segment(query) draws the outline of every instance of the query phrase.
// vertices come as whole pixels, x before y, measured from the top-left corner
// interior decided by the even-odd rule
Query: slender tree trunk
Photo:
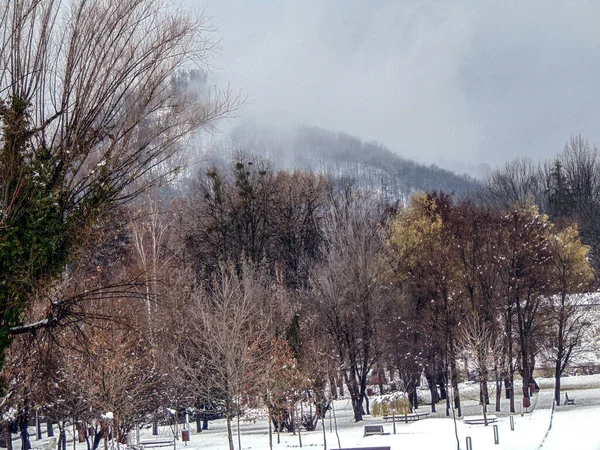
[[[269,425],[269,449],[272,450],[273,448],[272,428],[272,421],[270,411],[269,413],[269,421],[268,419]]]
[[[560,401],[561,381],[561,377],[559,373],[558,373],[556,374],[555,375],[555,397],[556,405],[560,407]]]
[[[241,439],[240,420],[240,414],[241,416],[239,409],[239,400],[238,398],[238,402],[237,421],[237,428],[238,446],[239,450],[243,449],[242,448]]]
[[[39,409],[36,408],[35,412],[35,416],[36,424],[35,423],[36,431],[36,438],[37,440],[41,440],[43,438],[41,424],[39,416]]]
[[[82,422],[78,422],[77,424],[76,422],[77,432],[77,442],[81,443],[85,442],[87,434],[86,429],[87,428],[86,424]]]
[[[66,428],[63,422],[60,420],[58,424],[59,428],[59,443],[58,448],[61,450],[66,450]]]
[[[93,450],[97,450],[98,449],[103,437],[104,437],[105,432],[104,431],[101,427],[94,435]]]
[[[156,413],[153,419],[152,426],[152,435],[156,436],[159,434],[158,425],[158,414]]]
[[[443,372],[440,372],[437,377],[436,382],[437,385],[439,385],[440,394],[439,397],[439,401],[444,400],[447,398],[446,386],[447,381],[445,379]]]
[[[480,393],[480,398],[482,399],[481,403],[483,416],[484,420],[484,426],[488,426],[487,415],[487,404],[485,401],[486,390],[487,391],[485,384],[486,385],[487,383],[485,379],[485,375],[481,369],[479,373]]]
[[[324,444],[323,450],[327,450],[326,434],[325,425],[324,420],[325,422],[325,414],[323,414],[323,416],[321,420]]]
[[[343,374],[339,374],[337,378],[338,380],[339,396],[342,397],[344,396],[344,378]]]
[[[21,450],[30,450],[31,448],[28,430],[28,408],[26,405],[23,412],[19,418],[19,424],[21,440]]]
[[[291,408],[290,411],[290,425],[291,429],[292,430],[288,429],[289,432],[290,430],[295,437],[296,433],[296,428],[295,424],[296,420],[295,413],[295,403],[293,403]]]
[[[379,393],[380,395],[384,395],[385,372],[380,366],[378,363],[377,368],[378,381],[379,389]]]
[[[510,390],[509,395],[509,405],[511,413],[515,413],[514,390],[514,375],[515,371],[513,359],[513,351],[512,328],[512,308],[509,303],[507,311],[506,323],[507,355],[508,363],[509,367],[508,380],[508,384],[509,388],[505,385]]]
[[[500,413],[501,409],[501,401],[502,383],[502,379],[497,367],[495,367],[495,380],[496,390],[495,407],[495,411]]]
[[[560,406],[561,376],[562,374],[562,362],[564,354],[564,348],[562,336],[562,323],[563,322],[559,323],[558,344],[558,350],[555,363],[555,382],[554,395],[557,406]]]
[[[227,432],[228,440],[229,450],[235,450],[233,441],[231,413],[227,411],[226,415],[227,425]]]
[[[451,412],[451,402],[449,392],[446,392],[446,399],[445,397],[446,403],[446,416],[449,417]],[[445,385],[448,390],[449,390],[450,383],[450,379],[449,374],[446,373],[444,376],[445,380]]]
[[[329,371],[328,377],[329,379],[330,389],[332,397],[332,399],[337,400],[338,398],[337,383],[333,371]]]
[[[6,434],[5,429],[6,426],[5,423],[1,423],[0,426],[0,447],[6,448],[7,446]]]
[[[431,412],[436,412],[436,404],[439,400],[439,399],[436,382],[434,376],[430,374],[426,374],[426,377],[430,393],[431,399]]]
[[[6,446],[7,450],[13,450],[12,439],[12,435],[9,424],[6,424],[5,427]]]
[[[456,368],[456,362],[452,356],[451,361],[451,379],[453,391],[454,399],[454,406],[458,414],[458,418],[462,416],[461,408],[460,395],[458,385],[458,376]]]

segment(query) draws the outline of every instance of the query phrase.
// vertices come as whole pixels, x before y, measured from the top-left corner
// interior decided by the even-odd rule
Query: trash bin
[[[189,442],[190,438],[189,430],[182,430],[182,441],[185,442]]]
[[[529,385],[530,395],[533,395],[536,391],[536,387],[534,383],[530,383]]]
[[[525,408],[529,408],[530,406],[530,398],[528,397],[524,397],[523,400],[523,407]]]

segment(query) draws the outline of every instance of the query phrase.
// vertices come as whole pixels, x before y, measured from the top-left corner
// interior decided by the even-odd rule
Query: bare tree
[[[221,266],[221,273],[207,289],[200,288],[195,294],[183,336],[181,336],[180,365],[187,379],[193,382],[206,403],[220,407],[225,414],[227,421],[227,433],[230,450],[234,450],[232,427],[232,418],[240,414],[243,396],[257,396],[262,392],[263,376],[266,366],[263,350],[269,339],[267,318],[263,315],[260,307],[265,293],[256,276],[248,267],[240,277],[236,273],[235,268],[228,266]]]
[[[0,353],[8,346],[10,329],[20,326],[22,312],[37,287],[45,285],[62,270],[92,225],[111,207],[135,197],[146,185],[165,179],[164,163],[182,148],[184,136],[227,115],[238,106],[237,99],[228,91],[193,94],[175,87],[173,81],[179,71],[208,61],[215,45],[208,35],[211,26],[203,16],[195,18],[155,0],[73,0],[66,4],[53,0],[0,0],[0,167],[0,271],[2,275]],[[54,323],[50,319],[37,327]]]
[[[589,247],[582,244],[576,226],[572,225],[556,233],[556,239],[552,240],[553,248],[552,266],[550,275],[556,294],[549,297],[549,305],[551,325],[550,337],[547,348],[555,367],[555,403],[560,406],[560,390],[562,374],[582,347],[583,338],[591,324],[589,299],[583,294],[589,291],[594,280],[594,273],[588,260]]]
[[[486,182],[486,188],[483,194],[486,203],[498,206],[502,209],[513,207],[515,205],[522,207],[534,203],[543,205],[546,193],[545,190],[544,179],[541,168],[529,159],[523,158],[518,158],[506,164],[502,169],[494,172]]]
[[[366,398],[366,387],[368,374],[384,350],[376,346],[377,334],[377,325],[384,314],[388,297],[382,282],[385,270],[380,257],[383,246],[383,238],[380,222],[380,212],[373,199],[354,192],[336,198],[329,215],[324,222],[323,231],[325,244],[323,264],[315,267],[312,277],[313,299],[313,308],[330,338],[335,349],[335,355],[352,399],[355,421],[361,421],[364,413],[363,403]]]
[[[466,316],[465,321],[460,329],[458,339],[458,345],[462,350],[468,354],[476,370],[480,386],[480,397],[485,426],[488,426],[487,415],[487,402],[484,394],[487,393],[487,385],[489,374],[489,368],[497,364],[496,361],[501,353],[501,340],[498,339],[494,328],[489,326],[489,323],[476,315]]]

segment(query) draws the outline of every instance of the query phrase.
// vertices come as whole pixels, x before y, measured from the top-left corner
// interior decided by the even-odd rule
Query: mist
[[[599,96],[600,55],[599,38],[600,7],[594,2],[530,2],[510,8],[504,1],[458,2],[261,1],[221,0],[205,4],[205,14],[211,17],[222,43],[211,68],[215,83],[237,89],[247,101],[236,119],[220,125],[223,131],[244,122],[281,127],[305,125],[349,133],[367,141],[380,142],[400,156],[477,176],[521,154],[539,160],[558,153],[572,134],[582,134],[592,142],[600,141],[600,103],[594,100]],[[185,7],[201,10],[203,2],[186,0]]]

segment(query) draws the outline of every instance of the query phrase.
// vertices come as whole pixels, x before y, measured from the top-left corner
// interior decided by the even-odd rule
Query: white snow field
[[[488,425],[468,425],[457,417],[456,428],[461,449],[467,449],[466,438],[470,436],[473,450],[493,449],[554,450],[600,450],[600,375],[564,377],[562,399],[566,390],[576,401],[575,405],[560,405],[552,411],[553,399],[553,379],[538,379],[541,389],[532,399],[532,407],[521,416],[520,411],[521,396],[517,394],[515,398],[517,412],[513,415],[515,431],[511,431],[508,401],[502,396],[502,412],[495,412],[493,403],[488,411],[498,417],[498,422]],[[364,422],[354,423],[349,399],[334,402],[337,435],[332,411],[328,412],[325,422],[325,436],[327,449],[388,446],[393,450],[457,449],[454,420],[445,417],[444,402],[437,405],[438,412],[431,414],[429,418],[407,423],[396,423],[396,434],[393,433],[393,424],[376,417],[366,416]],[[195,433],[195,424],[191,424],[190,441],[186,447],[180,439],[176,443],[176,450],[227,450],[228,446],[225,420],[210,421],[209,429],[199,433]],[[241,449],[269,449],[268,422],[264,418],[253,423],[241,421]],[[463,415],[481,415],[481,408],[477,401],[476,386],[464,385],[461,390],[463,405]],[[320,426],[317,431],[301,433],[302,447],[313,448],[324,448],[323,430]],[[276,433],[273,433],[273,449],[300,448],[299,436],[281,432],[279,445]],[[383,425],[386,435],[363,436],[364,425]],[[165,438],[172,434],[170,427],[163,427],[160,438]],[[143,430],[141,440],[153,439],[148,430]],[[494,424],[498,427],[499,445],[494,442]],[[43,441],[33,439],[32,446],[41,448]],[[419,408],[418,412],[430,412],[430,406],[424,405]],[[234,428],[234,441],[236,450],[238,450],[237,428]],[[86,444],[77,444],[77,450],[86,450]],[[160,450],[174,450],[172,446],[156,447]],[[72,450],[74,445],[70,442],[66,449]],[[20,448],[20,442],[14,441],[15,448]],[[117,449],[109,444],[108,449]],[[136,442],[133,435],[131,441]]]

